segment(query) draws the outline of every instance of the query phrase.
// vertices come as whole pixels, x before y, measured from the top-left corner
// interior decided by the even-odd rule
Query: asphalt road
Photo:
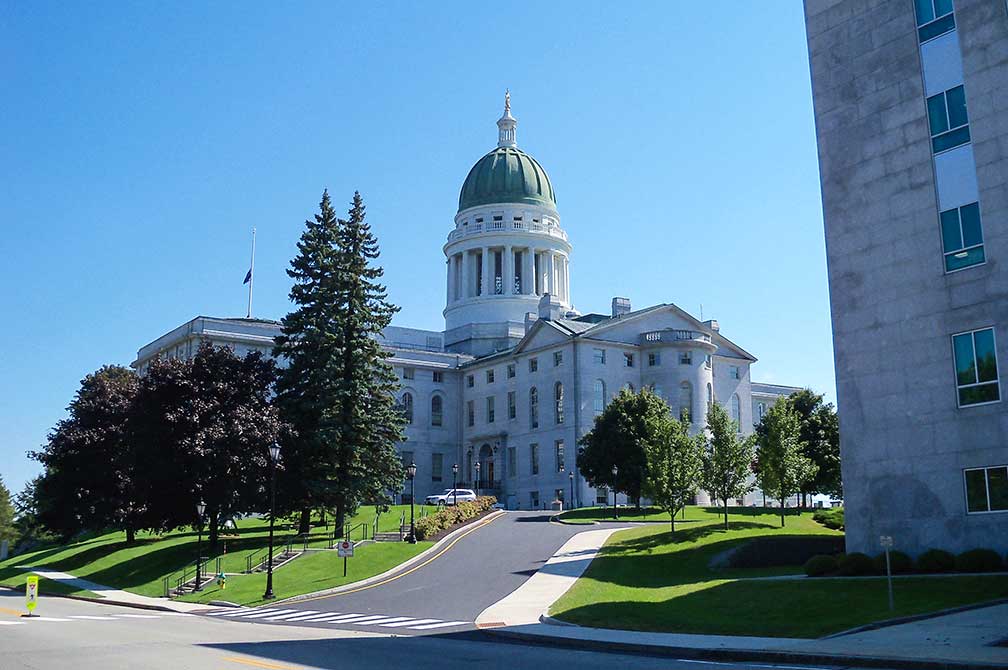
[[[239,670],[253,668],[276,670],[330,670],[383,669],[438,670],[466,668],[513,670],[517,668],[576,668],[580,670],[712,670],[771,669],[776,666],[700,662],[573,650],[523,644],[502,643],[480,631],[419,636],[379,635],[367,632],[271,625],[243,625],[237,622],[190,615],[179,615],[42,596],[38,610],[42,618],[20,619],[24,601],[22,593],[0,590],[0,669],[5,670]],[[780,666],[780,670],[802,670],[802,666]]]

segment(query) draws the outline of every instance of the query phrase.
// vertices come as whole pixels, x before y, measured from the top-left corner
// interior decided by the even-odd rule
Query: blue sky
[[[671,301],[696,315],[719,320],[723,333],[760,358],[752,373],[755,380],[808,386],[835,397],[815,136],[801,3],[727,1],[698,3],[316,3],[98,3],[3,3],[0,13],[0,60],[5,64],[0,97],[0,308],[6,318],[0,336],[0,473],[15,492],[38,468],[24,453],[41,445],[85,374],[106,363],[131,363],[138,348],[195,315],[244,316],[250,229],[258,228],[255,314],[278,319],[288,310],[286,268],[305,219],[313,213],[326,186],[342,211],[359,188],[381,243],[390,297],[402,307],[398,325],[443,328],[444,262],[441,250],[456,210],[458,190],[471,164],[495,145],[504,89],[510,87],[520,146],[541,161],[553,180],[562,221],[573,243],[570,287],[581,311],[607,311],[612,295],[630,296],[636,308]]]

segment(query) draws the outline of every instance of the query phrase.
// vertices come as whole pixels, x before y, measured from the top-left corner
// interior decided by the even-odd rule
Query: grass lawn
[[[573,509],[560,514],[558,518],[569,523],[579,523],[589,524],[601,521],[614,521],[612,507],[597,506]],[[620,507],[618,511],[618,521],[641,521],[670,523],[669,513],[653,507],[643,507],[639,510],[632,507]],[[684,511],[676,514],[676,524],[679,529],[679,522],[685,522],[684,528],[694,522],[706,522],[711,520],[712,514],[720,514],[719,508],[688,506]],[[744,508],[737,508],[734,512],[730,507],[730,517],[739,514],[749,516],[757,516],[764,513],[763,508],[746,508],[742,511],[736,511]],[[794,510],[788,510],[790,515]]]
[[[645,526],[614,534],[580,580],[550,610],[551,615],[583,626],[649,631],[789,637],[818,637],[870,622],[1008,596],[1008,576],[990,576],[901,578],[894,580],[896,611],[889,612],[885,578],[847,579],[748,580],[744,577],[801,572],[800,568],[713,569],[708,566],[711,558],[740,542],[757,537],[778,536],[840,535],[813,521],[810,514],[788,517],[785,529],[779,527],[780,519],[770,512],[753,515],[751,510],[730,510],[730,531],[724,531],[716,515],[698,507],[687,511],[687,523],[678,526],[674,539],[666,526]]]
[[[0,563],[0,585],[24,588],[25,572],[15,567],[24,565],[61,571],[104,585],[148,596],[163,596],[163,577],[180,575],[186,567],[191,571],[196,555],[197,533],[189,528],[159,536],[138,532],[137,541],[133,547],[126,547],[124,532],[112,532],[69,545],[48,547],[13,557]],[[212,558],[222,557],[222,570],[231,573],[243,572],[246,567],[246,557],[252,553],[262,557],[268,542],[268,523],[259,519],[238,520],[238,530],[229,537],[223,536],[216,550],[212,552],[203,533],[202,555]],[[379,531],[397,529],[401,515],[405,511],[408,520],[409,505],[394,507],[379,517]],[[312,527],[309,547],[326,548],[333,531],[332,525]],[[281,547],[296,531],[295,524],[278,522],[275,531],[275,546]],[[375,516],[374,507],[363,507],[348,523],[355,525],[363,522],[371,524]],[[59,588],[65,593],[82,594],[83,592],[52,583],[51,588]],[[417,506],[416,513],[433,511],[433,507]],[[207,566],[211,570],[216,569],[215,559]],[[361,538],[358,530],[353,533],[354,540]],[[377,574],[388,568],[382,568],[370,574]],[[342,581],[342,566],[338,575]],[[228,580],[233,584],[238,577]]]

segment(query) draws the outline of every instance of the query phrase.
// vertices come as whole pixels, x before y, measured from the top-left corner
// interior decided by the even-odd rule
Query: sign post
[[[348,557],[352,557],[354,554],[354,543],[348,540],[343,540],[339,542],[337,550],[338,552],[338,556],[344,558],[343,575],[345,578],[347,574],[347,561]]]
[[[894,610],[893,588],[890,559],[890,550],[893,545],[893,537],[884,535],[880,537],[880,545],[885,549],[886,569],[888,585],[888,598],[890,611]]]
[[[28,575],[26,583],[26,607],[28,611],[27,617],[39,616],[33,613],[37,605],[39,576],[35,575]]]

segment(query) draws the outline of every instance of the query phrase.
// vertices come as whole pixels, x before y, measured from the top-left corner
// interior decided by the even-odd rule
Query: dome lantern
[[[497,122],[499,133],[498,147],[517,147],[516,140],[516,132],[517,120],[511,115],[510,106],[510,96],[509,89],[506,88],[504,114]]]

